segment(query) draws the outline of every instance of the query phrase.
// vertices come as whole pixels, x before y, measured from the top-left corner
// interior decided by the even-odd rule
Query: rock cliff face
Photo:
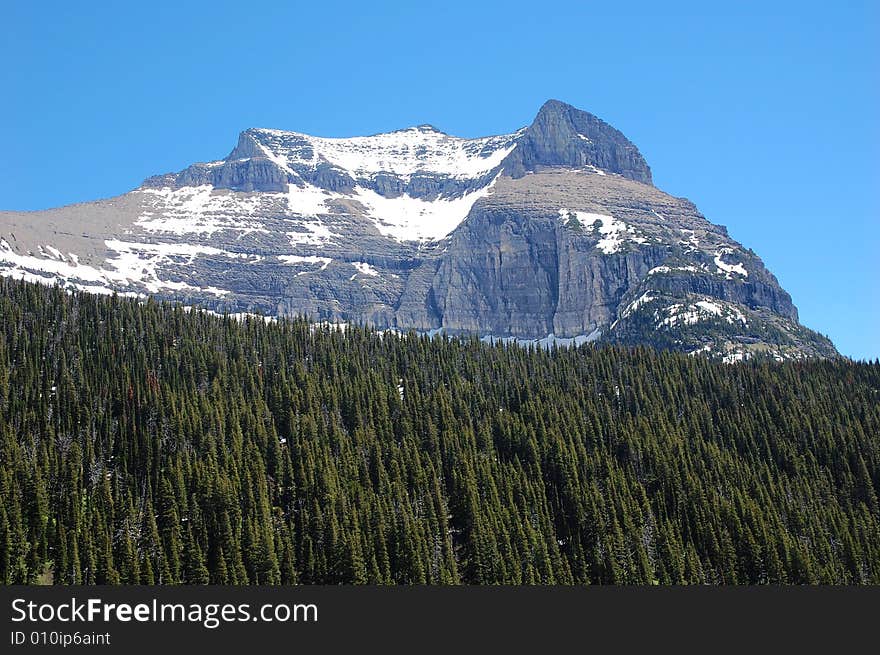
[[[140,188],[113,199],[33,213],[0,212],[0,273],[102,293],[116,292],[173,299],[215,311],[261,313],[272,316],[307,314],[320,321],[369,323],[381,328],[460,334],[547,344],[595,341],[658,346],[733,360],[759,355],[775,357],[837,356],[832,343],[800,325],[792,300],[755,254],[729,238],[725,229],[708,222],[688,200],[672,197],[653,187],[650,168],[636,147],[611,126],[592,115],[557,101],[548,101],[531,125],[513,134],[461,140],[426,125],[368,137],[332,139],[266,129],[246,129],[228,157],[146,180]]]
[[[525,131],[518,141],[517,146],[504,162],[505,172],[515,178],[521,177],[528,172],[533,172],[542,167],[593,168],[620,175],[625,178],[652,185],[651,172],[649,166],[636,147],[620,132],[597,117],[556,100],[550,100],[542,106],[534,121]]]

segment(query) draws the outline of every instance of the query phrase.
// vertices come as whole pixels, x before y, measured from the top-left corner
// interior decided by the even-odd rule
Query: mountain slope
[[[267,129],[246,129],[227,158],[148,179],[140,188],[116,198],[40,212],[0,212],[0,274],[105,293],[150,294],[220,311],[257,312],[275,316],[305,314],[322,321],[367,323],[381,328],[477,334],[481,337],[564,343],[598,340],[620,343],[644,343],[735,360],[761,353],[779,358],[837,355],[831,342],[799,325],[793,301],[759,259],[702,216],[691,203],[654,188],[648,163],[623,134],[594,116],[557,101],[547,101],[531,125],[512,134],[467,140],[447,135],[428,125],[367,137],[332,139]]]

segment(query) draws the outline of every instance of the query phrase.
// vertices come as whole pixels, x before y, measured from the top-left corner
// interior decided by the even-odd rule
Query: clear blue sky
[[[652,167],[657,187],[693,200],[711,221],[727,225],[732,236],[757,252],[792,295],[805,324],[830,336],[844,354],[858,358],[880,358],[880,128],[880,2],[852,0],[844,3],[801,1],[713,3],[701,2],[438,2],[214,2],[11,2],[4,5],[0,44],[0,135],[4,154],[0,182],[0,209],[36,209],[115,195],[136,187],[147,176],[227,155],[241,129],[257,125],[331,136],[366,134],[428,122],[454,135],[473,136],[510,131],[528,124],[544,100],[555,97],[597,114],[620,129],[639,146]]]

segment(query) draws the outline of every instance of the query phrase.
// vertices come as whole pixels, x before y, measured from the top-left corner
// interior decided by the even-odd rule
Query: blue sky
[[[137,187],[145,176],[224,156],[234,147],[238,131],[253,126],[273,127],[329,136],[367,134],[428,122],[452,134],[474,136],[511,131],[529,123],[544,100],[556,97],[605,118],[637,144],[653,168],[655,184],[671,194],[690,198],[712,222],[727,225],[732,236],[761,255],[799,307],[803,323],[830,336],[844,354],[858,358],[880,358],[880,184],[880,3],[787,1],[720,3],[692,2],[592,2],[318,2],[251,2],[51,3],[6,3],[3,10],[0,127],[4,157],[0,186],[0,209],[36,209],[115,195]]]

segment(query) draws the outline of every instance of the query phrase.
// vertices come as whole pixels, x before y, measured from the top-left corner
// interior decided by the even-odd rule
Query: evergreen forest
[[[90,295],[0,278],[0,582],[13,584],[880,584],[880,363],[841,359],[726,364],[645,347],[526,348],[470,338],[445,338],[316,325],[303,319],[278,321],[224,317],[167,303]]]

